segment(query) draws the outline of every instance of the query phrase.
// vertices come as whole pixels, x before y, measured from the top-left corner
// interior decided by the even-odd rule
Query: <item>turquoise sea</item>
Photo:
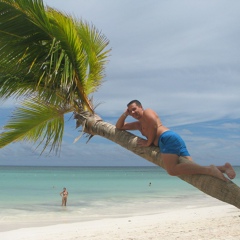
[[[123,217],[136,215],[151,214],[165,212],[169,208],[191,208],[210,205],[223,204],[222,202],[208,196],[192,186],[176,177],[172,177],[166,174],[164,170],[159,167],[32,167],[0,166],[0,173],[1,194],[0,201],[0,231],[4,231],[22,227],[39,226],[60,223],[75,222],[106,218]],[[65,186],[69,193],[67,207],[62,207],[60,193]],[[240,186],[240,167],[235,167],[237,174],[237,178],[233,181]]]

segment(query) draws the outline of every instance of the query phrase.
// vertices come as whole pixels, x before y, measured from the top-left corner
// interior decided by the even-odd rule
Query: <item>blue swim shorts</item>
[[[176,133],[172,131],[169,130],[160,135],[158,143],[159,148],[161,153],[170,154],[175,154],[179,156],[190,156],[190,155],[186,147],[186,145],[182,138]]]

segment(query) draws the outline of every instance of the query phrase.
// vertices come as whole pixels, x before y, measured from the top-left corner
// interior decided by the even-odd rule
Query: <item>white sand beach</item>
[[[178,209],[167,209],[166,212],[152,215],[139,216],[88,221],[89,222],[70,223],[41,227],[37,227],[25,228],[3,232],[0,232],[0,240],[26,240],[30,239],[39,240],[97,240],[153,240],[157,239],[176,240],[184,240],[188,239],[192,240],[196,239],[200,240],[204,239],[227,240],[240,240],[240,210],[228,204],[224,204],[220,206],[214,206],[194,208]]]

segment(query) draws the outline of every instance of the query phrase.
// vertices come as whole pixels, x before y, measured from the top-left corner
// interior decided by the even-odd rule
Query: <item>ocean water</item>
[[[161,167],[28,167],[2,166],[0,169],[0,182],[1,186],[0,207],[0,231],[4,231],[16,228],[81,221],[85,221],[104,218],[124,217],[129,216],[165,212],[169,208],[192,208],[202,206],[222,204],[222,202],[208,196],[192,186],[176,177],[170,177]],[[62,207],[60,193],[65,186],[69,193],[67,207]],[[234,182],[240,185],[240,167],[235,167],[238,175]]]

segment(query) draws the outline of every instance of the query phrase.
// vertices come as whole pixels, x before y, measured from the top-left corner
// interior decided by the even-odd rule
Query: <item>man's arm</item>
[[[129,115],[127,111],[127,109],[119,118],[115,126],[116,126],[117,129],[126,130],[139,130],[141,131],[140,127],[140,123],[139,122],[135,122],[127,123],[125,121],[128,115]]]

